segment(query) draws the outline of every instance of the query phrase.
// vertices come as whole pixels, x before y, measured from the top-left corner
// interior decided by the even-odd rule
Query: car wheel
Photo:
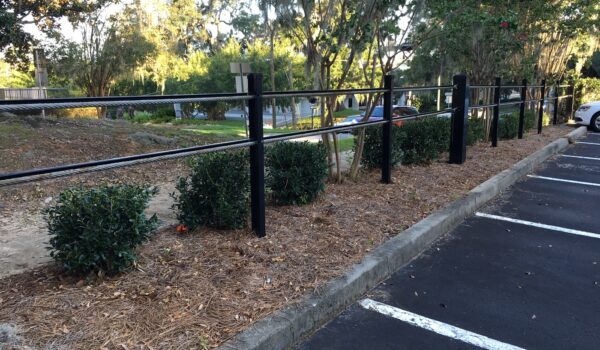
[[[590,124],[591,129],[596,132],[600,132],[600,113],[596,113],[592,118]]]

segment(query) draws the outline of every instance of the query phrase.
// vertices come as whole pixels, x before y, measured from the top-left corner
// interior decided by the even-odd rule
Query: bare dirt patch
[[[380,174],[376,171],[364,174],[359,181],[330,186],[316,202],[303,206],[267,207],[267,238],[258,239],[248,231],[219,232],[205,229],[184,235],[177,234],[172,227],[161,231],[139,250],[140,259],[137,268],[126,274],[110,278],[91,278],[80,280],[65,277],[52,265],[0,279],[0,323],[10,324],[23,331],[19,334],[24,344],[37,348],[54,347],[58,348],[199,349],[216,347],[256,321],[309,293],[315,292],[329,280],[339,275],[375,247],[444,205],[463,196],[475,186],[569,131],[566,127],[549,127],[540,135],[528,134],[525,140],[502,141],[498,148],[493,149],[484,143],[468,148],[468,161],[463,165],[450,165],[443,159],[426,167],[400,167],[393,172],[394,185],[384,185],[379,182]]]

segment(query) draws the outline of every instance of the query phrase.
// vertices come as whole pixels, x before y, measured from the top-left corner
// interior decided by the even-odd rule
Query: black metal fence
[[[545,81],[539,86],[527,86],[525,79],[522,85],[514,86],[501,86],[498,78],[495,85],[468,86],[467,79],[464,75],[454,76],[452,86],[405,87],[394,87],[392,76],[385,76],[384,88],[334,90],[270,92],[262,92],[262,74],[249,74],[248,79],[248,94],[230,93],[185,95],[112,97],[68,98],[33,100],[20,100],[0,101],[0,111],[24,111],[65,108],[94,107],[119,107],[137,105],[156,105],[170,103],[195,103],[225,101],[248,101],[249,137],[245,139],[106,159],[42,168],[0,174],[0,187],[24,183],[136,165],[145,163],[190,156],[197,154],[244,148],[250,148],[251,194],[251,218],[252,228],[259,237],[265,236],[265,221],[264,144],[315,135],[340,132],[377,125],[383,125],[381,177],[383,183],[391,183],[391,154],[393,140],[391,134],[394,122],[452,113],[451,126],[450,163],[462,164],[466,158],[467,127],[469,110],[475,108],[494,108],[492,128],[492,146],[497,146],[498,134],[499,111],[502,106],[520,104],[519,138],[523,137],[523,122],[526,103],[539,102],[538,133],[541,133],[544,101],[549,98],[554,101],[554,112],[553,123],[557,123],[557,108],[559,99],[571,97],[570,109],[572,115],[573,103],[573,85],[556,85],[554,97],[545,97]],[[384,116],[383,120],[364,121],[351,125],[322,127],[317,129],[291,132],[283,134],[264,136],[263,129],[263,103],[264,99],[307,96],[318,97],[327,97],[349,94],[383,94],[383,104]],[[446,90],[452,88],[452,108],[406,116],[393,116],[392,111],[394,94],[398,92]],[[469,101],[469,89],[477,88],[495,88],[494,104],[470,106]],[[519,102],[500,103],[500,92],[501,88],[521,88],[521,98]],[[541,91],[539,100],[526,99],[527,88],[539,88]],[[558,95],[558,88],[569,88],[568,95]]]

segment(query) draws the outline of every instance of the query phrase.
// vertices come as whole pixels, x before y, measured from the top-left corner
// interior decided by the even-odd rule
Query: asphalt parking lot
[[[398,271],[298,346],[298,349],[534,349],[599,349],[600,342],[600,134],[589,134],[561,154],[548,161],[534,173],[527,176],[498,198],[482,208],[405,267]]]

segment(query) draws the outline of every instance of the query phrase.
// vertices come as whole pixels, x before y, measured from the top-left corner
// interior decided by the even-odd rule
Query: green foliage
[[[524,114],[524,130],[527,131],[536,127],[537,115],[537,111],[530,110],[526,110]]]
[[[0,59],[0,88],[27,88],[35,86],[34,76],[33,71],[33,67],[31,66],[28,67],[27,72],[23,72],[19,70],[16,66],[10,64]]]
[[[518,111],[513,113],[500,116],[498,123],[498,138],[503,139],[515,139],[518,135],[519,115]]]
[[[158,107],[153,111],[134,111],[134,117],[130,118],[128,114],[125,114],[126,118],[127,118],[134,122],[143,124],[147,123],[156,124],[174,122],[176,118],[175,117],[175,113],[172,107],[170,106],[162,106]]]
[[[144,61],[148,55],[155,51],[153,44],[147,41],[140,32],[139,27],[134,23],[139,23],[140,19],[136,13],[126,12],[119,16],[112,17],[108,20],[104,19],[100,12],[96,12],[89,15],[81,29],[83,34],[81,42],[62,40],[58,49],[54,52],[53,65],[57,73],[71,78],[76,86],[80,88],[88,96],[108,96],[113,84],[119,78],[129,73]],[[106,109],[99,109],[100,118]]]
[[[486,133],[485,122],[482,118],[470,117],[468,121],[467,134],[467,145],[472,145],[479,141],[485,140]]]
[[[392,138],[393,142],[392,155],[392,166],[399,163],[406,164],[426,164],[438,158],[442,152],[448,151],[450,142],[450,119],[442,118],[426,118],[421,120],[409,121],[400,127],[393,126],[392,131]],[[382,127],[368,127],[365,133],[365,141],[362,162],[363,166],[370,168],[376,168],[381,166],[381,153]]]
[[[437,100],[436,102],[437,97],[431,94],[427,93],[420,93],[420,94],[412,96],[411,101],[411,105],[417,108],[421,113],[432,112],[437,110]]]
[[[325,180],[327,176],[327,155],[326,150],[322,143],[317,144],[306,142],[279,142],[267,148],[265,163],[267,171],[266,185],[271,190],[272,200],[275,204],[306,204],[314,200],[325,187]]]
[[[25,27],[33,24],[35,28],[50,37],[56,37],[57,30],[60,26],[59,19],[68,18],[73,23],[79,21],[85,13],[103,5],[108,1],[104,0],[89,2],[85,0],[64,0],[42,1],[0,0],[0,52],[12,63],[20,63],[22,68],[27,68],[32,50],[37,41],[30,28]]]
[[[89,189],[78,188],[66,190],[60,194],[57,204],[45,210],[44,213],[50,235],[51,256],[64,267],[67,272],[74,274],[84,274],[90,272],[102,271],[108,274],[120,272],[129,267],[136,259],[135,248],[145,240],[157,226],[158,220],[155,215],[148,219],[144,212],[151,197],[157,192],[157,188],[142,187],[127,185],[105,186]]]
[[[368,169],[380,168],[382,163],[382,132],[383,128],[378,126],[373,126],[365,128],[365,133],[363,153],[361,164]],[[402,162],[403,156],[403,152],[398,142],[402,136],[401,128],[393,125],[392,130],[392,137],[393,143],[391,161],[392,167]],[[354,137],[354,149],[356,150],[358,141],[358,137]]]
[[[406,122],[401,128],[401,136],[399,141],[399,145],[404,153],[402,164],[426,164],[438,158],[442,152],[448,151],[450,142],[450,119],[433,117],[419,120]]]
[[[575,109],[578,109],[580,105],[587,102],[596,101],[600,100],[600,79],[596,78],[584,78],[582,79],[578,79],[575,84]]]
[[[203,225],[220,229],[235,229],[244,227],[247,223],[248,213],[249,183],[249,169],[247,152],[240,151],[236,152],[223,152],[204,154],[192,159],[190,163],[192,173],[188,176],[179,178],[176,187],[178,194],[171,194],[175,200],[174,206],[179,221],[191,229]]]

